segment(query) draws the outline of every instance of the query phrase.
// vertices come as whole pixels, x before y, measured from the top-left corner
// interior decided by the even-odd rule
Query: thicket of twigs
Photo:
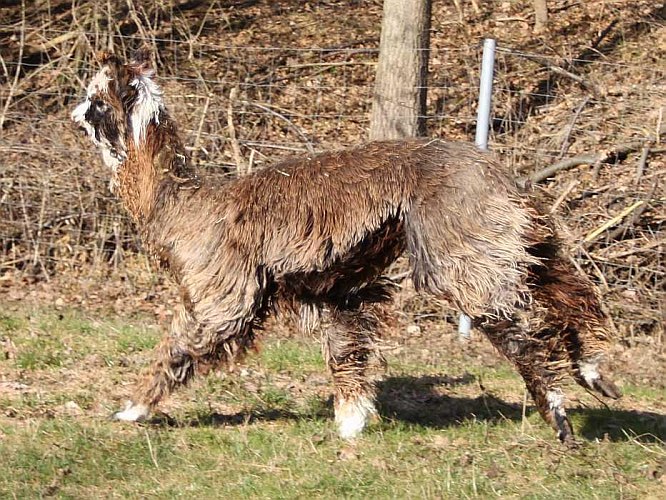
[[[198,166],[211,176],[242,174],[286,155],[352,144],[365,140],[381,20],[381,2],[357,1],[282,2],[169,0],[146,4],[129,0],[84,3],[50,0],[29,3],[11,2],[0,8],[0,134],[0,281],[6,289],[41,280],[63,279],[96,270],[97,277],[115,268],[139,247],[131,227],[107,191],[108,176],[95,152],[73,128],[68,117],[88,78],[96,69],[95,53],[104,48],[128,57],[142,43],[153,48],[159,80]],[[662,342],[664,314],[664,181],[664,108],[666,104],[663,9],[649,1],[551,2],[550,32],[537,36],[533,34],[532,1],[494,2],[465,12],[465,3],[434,2],[428,109],[429,133],[446,138],[473,139],[481,37],[498,38],[492,146],[518,176],[534,185],[548,206],[565,221],[577,264],[596,280],[611,309],[618,329],[627,338],[643,332]]]

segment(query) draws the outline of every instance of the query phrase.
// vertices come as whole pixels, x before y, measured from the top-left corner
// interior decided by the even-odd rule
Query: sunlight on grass
[[[17,429],[0,420],[3,437],[2,448],[7,459],[1,467],[0,492],[12,492],[19,497],[36,497],[56,489],[60,495],[79,497],[105,493],[116,497],[152,495],[167,496],[178,494],[270,498],[341,497],[406,498],[444,496],[522,495],[549,498],[617,496],[619,485],[629,495],[650,491],[650,481],[645,472],[656,460],[631,442],[587,444],[581,452],[566,453],[542,431],[521,436],[515,423],[491,425],[467,420],[457,427],[444,430],[400,423],[384,423],[353,446],[342,443],[333,435],[327,420],[300,419],[281,421],[258,421],[248,425],[222,427],[209,426],[176,428],[125,427],[110,423],[80,423],[69,420],[41,421]]]
[[[666,397],[666,391],[662,388],[655,388],[644,385],[639,386],[632,384],[624,384],[622,387],[623,395],[630,396],[645,400],[663,401]]]
[[[325,371],[325,366],[321,350],[320,345],[316,340],[309,339],[279,339],[272,343],[266,345],[261,349],[258,363],[267,370],[278,372],[283,372],[302,373],[310,371]]]
[[[127,325],[123,325],[115,330],[115,338],[117,350],[124,354],[135,352],[152,350],[159,342],[160,332],[156,330],[150,330],[146,328]]]
[[[56,368],[67,366],[71,367],[87,356],[94,353],[103,356],[112,362],[111,358],[121,354],[127,354],[151,349],[158,342],[159,334],[155,329],[150,329],[142,324],[138,326],[124,323],[118,324],[118,319],[100,320],[91,318],[78,311],[71,310],[59,311],[44,309],[27,313],[4,313],[0,318],[0,336],[7,336],[12,342],[16,349],[15,363],[18,368],[29,370]]]
[[[147,322],[88,317],[76,311],[57,312],[46,310],[3,314],[0,318],[0,335],[15,343],[18,356],[0,361],[1,379],[13,383],[0,399],[0,497],[35,498],[50,496],[65,498],[165,498],[185,496],[196,498],[451,498],[503,496],[533,498],[577,498],[656,497],[661,485],[656,472],[666,461],[664,416],[652,411],[579,408],[570,413],[583,445],[580,450],[566,451],[530,406],[523,421],[521,404],[522,384],[510,367],[500,363],[490,366],[460,359],[433,364],[410,357],[409,349],[391,359],[390,369],[378,386],[378,399],[381,416],[355,444],[341,442],[336,435],[324,364],[316,339],[267,337],[261,353],[232,375],[219,371],[172,398],[180,403],[170,416],[144,425],[124,425],[106,420],[106,408],[117,404],[104,398],[118,389],[99,388],[102,380],[121,381],[135,368],[104,361],[146,352],[157,340],[159,331]],[[627,392],[634,398],[657,399],[657,392],[631,386]],[[76,373],[76,364],[93,357],[91,373]],[[73,403],[77,412],[70,414],[62,409]],[[503,393],[514,395],[514,403],[503,400]],[[58,384],[59,377],[68,377],[67,385]]]

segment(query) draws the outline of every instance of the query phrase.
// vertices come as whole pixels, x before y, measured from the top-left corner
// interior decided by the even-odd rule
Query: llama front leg
[[[135,390],[132,399],[127,404],[125,409],[112,415],[114,419],[124,421],[141,421],[148,417],[151,411],[162,399],[173,391],[177,386],[185,384],[194,375],[196,360],[191,351],[196,344],[202,342],[195,340],[201,337],[202,327],[196,320],[191,312],[182,305],[176,309],[169,332],[162,340],[154,352],[154,361]]]
[[[326,323],[322,338],[322,345],[324,356],[332,376],[335,390],[334,399],[335,420],[340,437],[344,439],[352,439],[358,436],[366,426],[369,420],[377,417],[377,411],[374,404],[375,394],[375,387],[367,378],[368,363],[374,349],[374,337],[376,333],[376,321],[368,314],[361,311],[332,311],[327,314]]]
[[[155,360],[141,382],[135,390],[131,400],[126,405],[125,409],[113,415],[114,419],[124,421],[141,421],[146,419],[154,407],[177,387],[185,384],[194,375],[196,363],[194,358],[170,336],[163,339],[155,352]]]
[[[143,378],[135,389],[132,399],[123,411],[114,414],[115,420],[138,421],[146,418],[155,406],[178,387],[185,384],[199,371],[203,371],[210,367],[222,365],[233,361],[251,345],[253,340],[252,315],[244,316],[231,320],[214,323],[210,321],[197,321],[193,314],[181,308],[173,321],[170,333],[164,338],[155,350],[154,361]]]
[[[213,293],[201,296],[194,303],[186,293],[184,303],[176,310],[169,333],[156,348],[154,361],[135,391],[130,405],[124,410],[115,414],[115,419],[134,421],[145,418],[160,401],[178,387],[187,383],[197,371],[232,362],[252,345],[254,338],[253,327],[259,317],[263,317],[266,306],[266,276],[260,273],[248,272],[245,280],[238,279],[242,275],[239,270],[236,274],[230,273],[232,283],[216,283],[218,288]],[[246,286],[237,286],[240,281]],[[230,290],[234,293],[221,293]]]

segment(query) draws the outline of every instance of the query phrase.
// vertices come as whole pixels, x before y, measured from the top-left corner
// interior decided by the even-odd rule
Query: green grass
[[[314,371],[324,371],[325,367],[319,343],[314,341],[306,342],[285,341],[277,338],[275,342],[267,345],[260,351],[260,364],[267,370],[278,372],[285,372],[292,373],[296,375]]]
[[[18,369],[32,370],[73,366],[91,354],[101,355],[111,362],[109,357],[151,349],[157,342],[160,333],[154,328],[149,328],[144,323],[134,324],[119,323],[116,319],[94,319],[74,310],[60,311],[46,309],[31,313],[11,314],[7,312],[0,314],[0,335],[11,339],[17,349],[16,364]]]
[[[186,495],[271,498],[348,497],[410,498],[513,495],[538,498],[617,498],[622,492],[631,497],[658,489],[647,473],[657,458],[633,442],[588,444],[582,450],[567,454],[549,442],[550,436],[538,431],[522,437],[514,425],[491,425],[469,420],[446,430],[387,422],[374,429],[350,451],[331,434],[328,421],[305,417],[281,422],[254,422],[248,425],[219,427],[213,426],[173,428],[123,427],[107,422],[76,422],[69,419],[45,420],[18,427],[2,422],[4,472],[0,478],[0,493],[30,499],[55,488],[62,497],[166,497]],[[341,459],[341,453],[352,455]]]
[[[212,375],[173,396],[168,418],[157,418],[145,425],[123,425],[104,418],[119,402],[124,382],[147,362],[145,350],[156,344],[157,331],[148,321],[90,318],[77,311],[32,310],[0,315],[0,339],[11,339],[17,353],[0,362],[0,404],[0,498],[179,498],[454,498],[506,496],[524,498],[661,498],[665,485],[658,472],[666,462],[666,450],[659,438],[666,435],[663,403],[657,393],[638,385],[628,387],[632,402],[646,401],[652,410],[577,408],[570,413],[583,443],[579,450],[566,451],[532,410],[523,421],[521,380],[506,366],[451,359],[449,366],[444,344],[439,367],[405,353],[389,361],[391,368],[378,389],[382,419],[352,446],[336,438],[328,394],[330,388],[321,382],[325,371],[315,339],[268,337],[261,352],[235,374]],[[73,413],[62,409],[73,401],[80,409]]]

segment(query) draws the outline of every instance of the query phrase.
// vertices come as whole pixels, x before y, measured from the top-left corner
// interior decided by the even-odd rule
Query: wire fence
[[[104,35],[102,30],[49,27],[42,17],[32,28],[26,19],[0,25],[0,47],[20,47],[19,51],[2,50],[0,154],[0,275],[30,275],[42,280],[64,272],[76,273],[87,267],[116,266],[140,247],[133,230],[107,189],[108,175],[92,147],[75,131],[68,114],[83,94],[84,84],[97,69],[92,52],[111,47],[124,56],[143,43],[156,48],[157,79],[196,165],[209,177],[236,176],[238,159],[230,146],[230,126],[235,131],[243,164],[254,170],[287,156],[355,144],[366,140],[372,100],[378,38],[320,47],[212,43],[191,34],[185,40],[143,33]],[[601,47],[567,57],[524,50],[499,42],[496,58],[490,147],[514,174],[540,185],[538,193],[548,207],[565,220],[578,262],[603,288],[625,302],[615,318],[632,317],[637,330],[653,328],[663,321],[664,303],[662,289],[666,272],[663,259],[664,190],[656,181],[665,171],[662,143],[666,72],[663,65],[651,63],[656,55],[617,50],[611,55]],[[448,47],[444,37],[434,37],[430,54],[426,124],[430,135],[449,139],[473,141],[482,41]],[[603,226],[640,201],[638,205],[603,230]],[[555,165],[554,173],[542,179],[538,176]]]

